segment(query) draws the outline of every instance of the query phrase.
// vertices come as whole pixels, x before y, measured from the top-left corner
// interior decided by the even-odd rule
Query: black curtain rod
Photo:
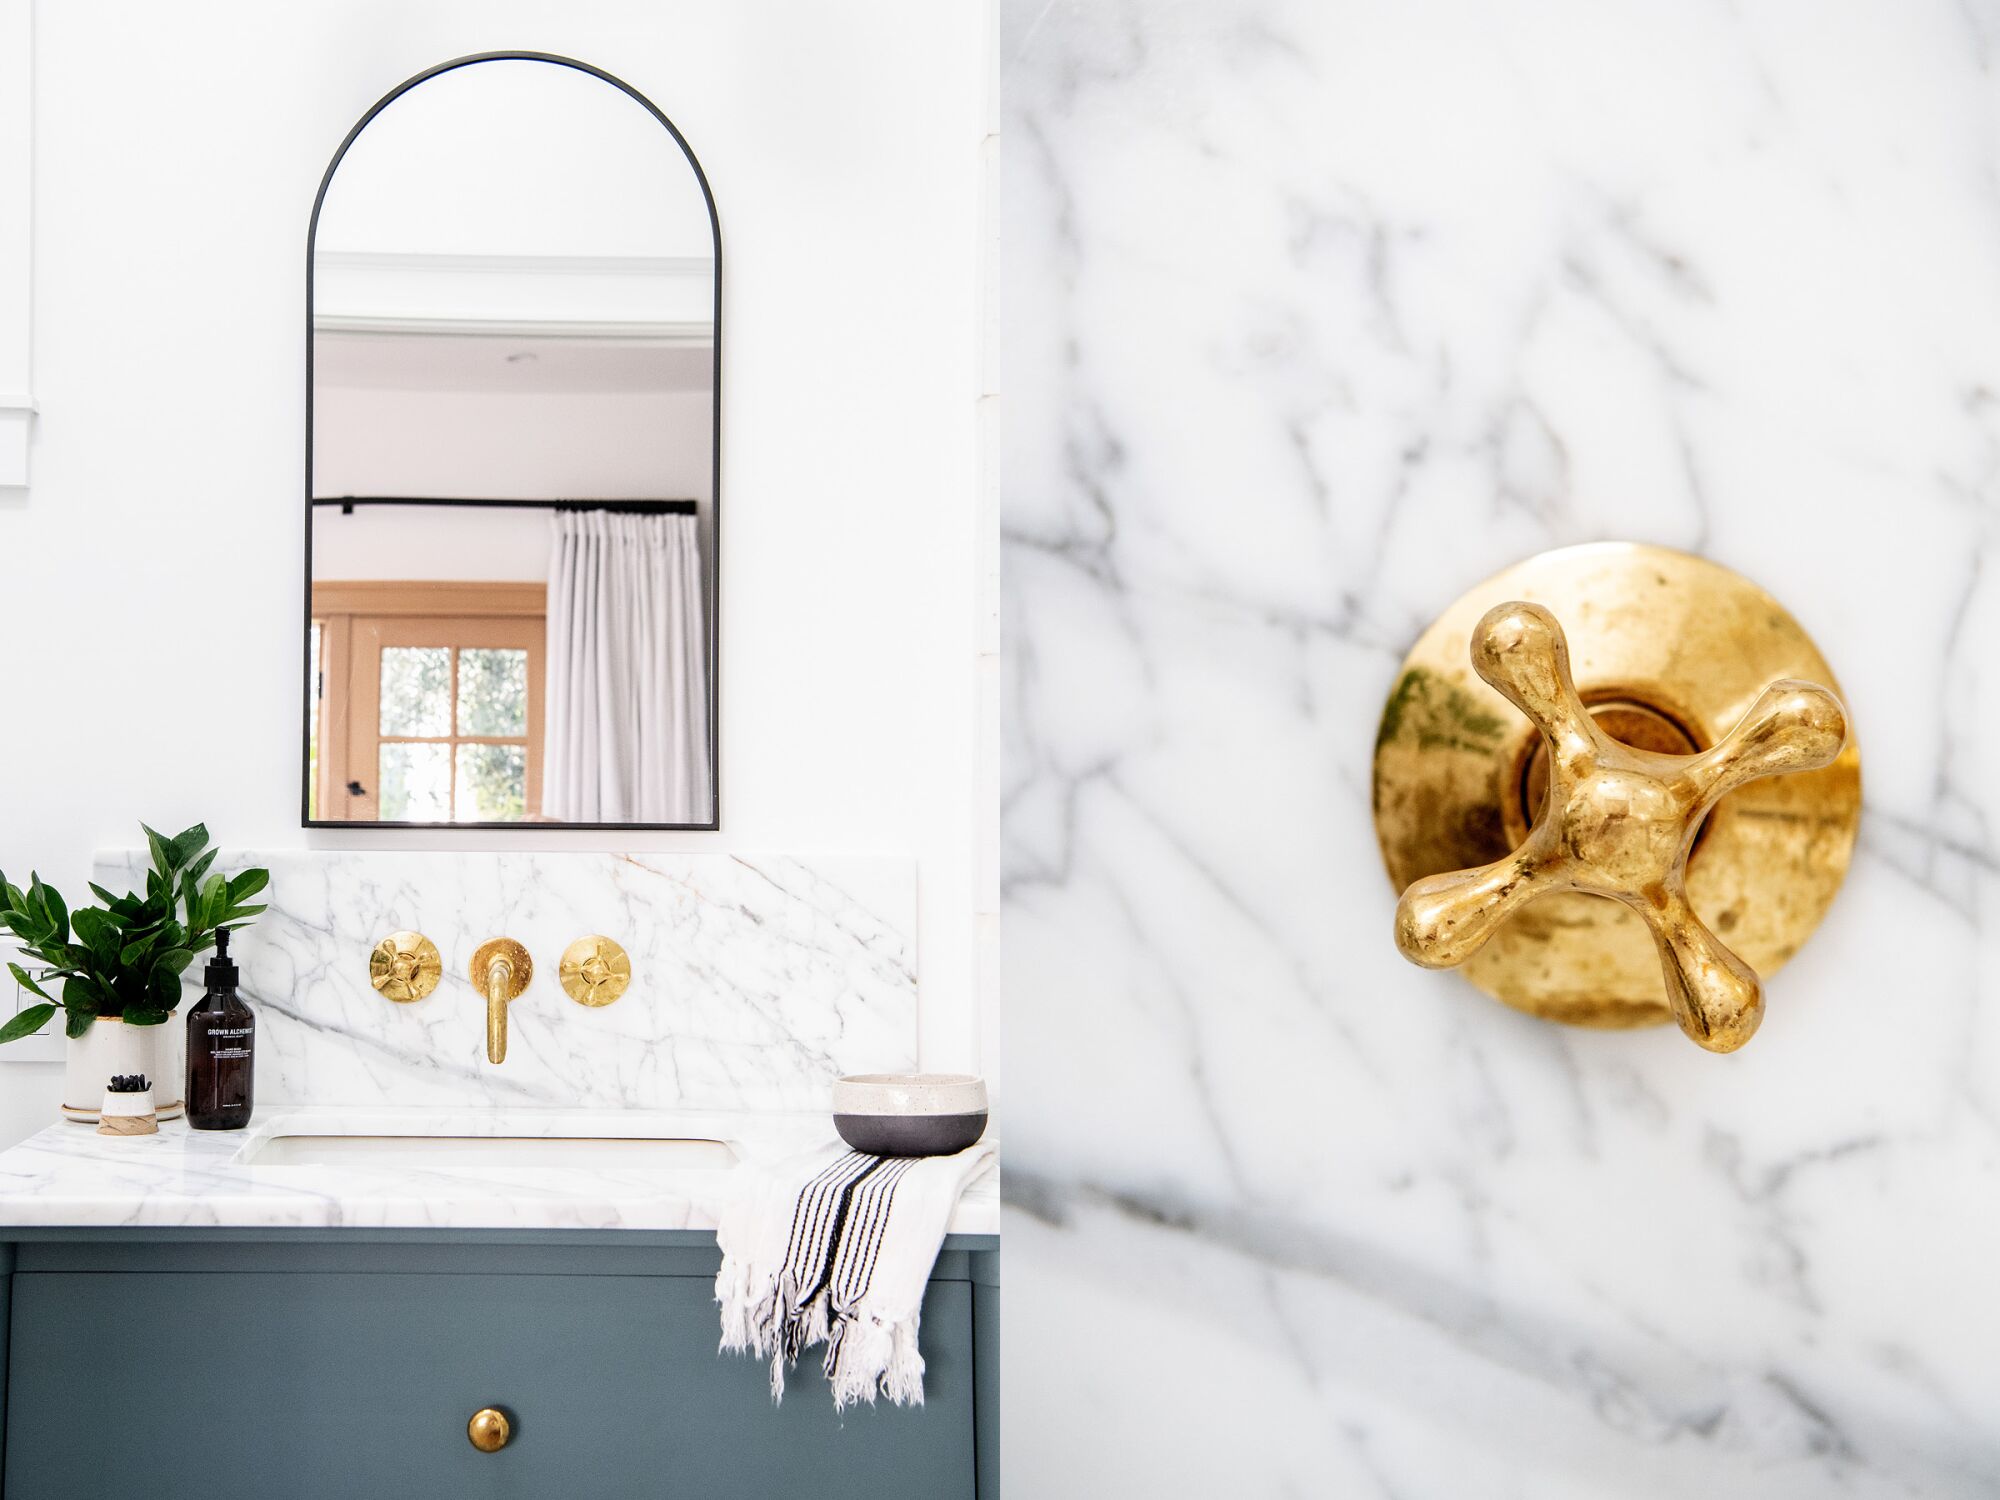
[[[696,515],[698,502],[690,499],[666,500],[616,499],[600,500],[544,500],[483,498],[393,496],[340,496],[336,497],[314,497],[310,502],[313,507],[338,506],[343,514],[352,514],[357,507],[380,506],[447,508],[532,509],[563,511],[604,511],[642,515]]]

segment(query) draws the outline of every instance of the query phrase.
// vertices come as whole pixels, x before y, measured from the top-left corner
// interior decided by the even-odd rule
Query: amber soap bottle
[[[237,993],[238,967],[228,956],[229,929],[216,932],[216,951],[204,970],[206,993],[187,1015],[185,1111],[189,1127],[201,1130],[241,1129],[250,1121],[253,1105],[255,1015]]]

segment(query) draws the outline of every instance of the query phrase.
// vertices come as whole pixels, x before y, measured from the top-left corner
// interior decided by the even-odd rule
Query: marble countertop
[[[279,1136],[382,1136],[716,1140],[728,1143],[743,1164],[776,1160],[831,1138],[831,1124],[824,1113],[592,1111],[537,1109],[418,1110],[280,1107],[263,1114],[245,1131],[195,1132],[180,1121],[163,1123],[156,1136],[107,1138],[90,1125],[55,1123],[0,1155],[0,1236],[6,1227],[298,1227],[635,1230],[709,1229],[745,1174],[736,1169],[575,1163],[524,1166],[473,1157],[384,1164],[357,1162],[271,1165],[253,1159]],[[969,1185],[947,1229],[953,1234],[996,1234],[999,1226],[998,1172],[991,1168]]]

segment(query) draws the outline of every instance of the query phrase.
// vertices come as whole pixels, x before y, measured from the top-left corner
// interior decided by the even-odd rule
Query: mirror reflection
[[[676,135],[650,107],[608,77],[561,61],[512,57],[463,62],[422,78],[386,100],[351,136],[324,185],[312,236],[308,691],[305,808],[308,823],[714,826],[717,234],[698,170]]]

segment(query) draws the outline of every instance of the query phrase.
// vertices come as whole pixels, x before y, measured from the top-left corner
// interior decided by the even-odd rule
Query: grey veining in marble
[[[1986,1495],[2000,1489],[2000,1022],[1995,1022],[2000,622],[2000,12],[1988,0],[1714,5],[1251,0],[1161,5],[1005,0],[1002,180],[1007,658],[1005,987],[1010,1053],[1008,1364],[1007,1474],[1028,1492],[1384,1496]],[[1826,926],[1771,984],[1765,1029],[1743,1054],[1709,1057],[1671,1030],[1599,1035],[1540,1024],[1397,958],[1368,802],[1372,736],[1397,663],[1421,627],[1471,583],[1541,549],[1614,537],[1695,549],[1764,583],[1808,627],[1839,674],[1863,749],[1867,802],[1858,860]]]
[[[916,1064],[915,871],[908,859],[724,854],[461,853],[373,851],[229,852],[229,869],[258,863],[271,868],[270,909],[237,943],[244,992],[260,1015],[256,1088],[259,1102],[364,1105],[538,1104],[586,1108],[825,1109],[832,1080],[848,1072],[908,1070]],[[536,965],[531,987],[510,1006],[508,1057],[498,1066],[486,1062],[484,1005],[467,972],[478,943],[503,934],[524,943]],[[370,988],[367,957],[377,939],[404,927],[426,933],[440,949],[445,974],[425,1000],[395,1005]],[[633,985],[617,1003],[596,1010],[571,1002],[558,983],[559,956],[572,940],[596,932],[615,938],[632,958]],[[99,881],[137,884],[144,854],[118,851],[98,856]]]

